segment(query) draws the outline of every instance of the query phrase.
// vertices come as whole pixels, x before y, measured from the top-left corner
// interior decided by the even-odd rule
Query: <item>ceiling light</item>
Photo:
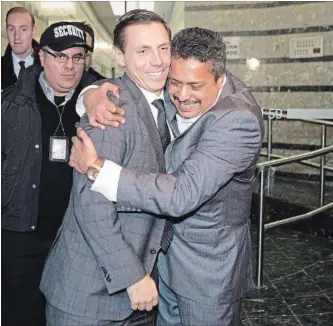
[[[115,16],[121,16],[127,12],[134,9],[145,9],[151,11],[155,10],[154,9],[154,1],[109,1],[110,5]]]
[[[48,2],[45,1],[41,2],[41,8],[44,9],[74,9],[74,6],[72,2],[67,1],[65,2],[61,1],[57,2]]]
[[[110,2],[109,2],[112,9],[114,15],[116,16],[120,16],[124,14],[125,12],[125,1],[112,1]]]
[[[72,18],[76,16],[76,8],[73,2],[67,1],[65,2],[61,1],[57,2],[50,2],[44,1],[38,3],[40,10],[39,10],[42,16],[53,18],[51,17],[64,17],[64,19],[70,17]]]

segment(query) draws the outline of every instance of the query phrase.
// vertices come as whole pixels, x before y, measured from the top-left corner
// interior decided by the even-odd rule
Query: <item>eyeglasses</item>
[[[70,59],[72,59],[73,63],[76,64],[83,64],[85,61],[85,55],[78,54],[71,57],[70,57],[63,53],[53,53],[45,49],[42,50],[45,52],[46,52],[54,57],[55,61],[59,62],[60,63],[68,63],[66,62]]]

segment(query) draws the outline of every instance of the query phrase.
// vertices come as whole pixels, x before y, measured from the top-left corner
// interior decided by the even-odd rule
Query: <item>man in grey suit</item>
[[[153,325],[155,320],[153,308],[158,300],[154,267],[158,252],[165,242],[163,242],[165,221],[143,212],[134,212],[130,209],[124,209],[117,214],[115,206],[102,195],[89,190],[101,160],[96,160],[89,170],[88,176],[75,172],[69,206],[45,265],[40,287],[47,300],[47,324],[55,326],[76,325],[92,326],[97,325]],[[138,10],[126,14],[118,20],[114,33],[114,43],[118,62],[123,66],[126,73],[113,82],[120,87],[121,96],[117,103],[127,111],[127,124],[116,129],[109,127],[103,130],[90,127],[86,116],[82,118],[80,124],[87,132],[95,143],[98,155],[132,169],[155,173],[165,173],[165,166],[163,148],[156,125],[154,113],[159,120],[160,113],[154,105],[154,100],[163,99],[163,90],[170,64],[170,30],[160,16],[152,12]]]
[[[244,85],[225,69],[225,45],[217,32],[198,28],[189,28],[178,33],[173,39],[171,52],[172,56],[168,89],[171,101],[167,106],[167,115],[171,130],[179,129],[175,139],[167,148],[165,154],[167,174],[145,172],[121,167],[113,162],[106,160],[96,179],[93,190],[101,193],[120,207],[128,207],[173,217],[173,239],[166,254],[160,254],[158,262],[160,295],[158,325],[217,326],[240,325],[240,298],[252,287],[250,231],[248,227],[252,193],[251,186],[259,156],[263,133],[263,123],[261,111],[255,100]],[[86,171],[88,162],[94,160],[99,155],[94,152],[93,145],[83,132],[77,133],[83,142],[74,139],[74,149],[71,156],[71,165],[82,172]]]

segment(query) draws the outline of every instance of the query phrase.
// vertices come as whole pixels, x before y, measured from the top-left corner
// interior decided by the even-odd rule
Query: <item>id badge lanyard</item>
[[[67,162],[69,158],[69,138],[66,136],[63,123],[62,118],[65,108],[66,103],[61,113],[60,112],[57,105],[56,107],[59,117],[59,122],[53,136],[50,137],[49,152],[49,160],[55,162]],[[60,127],[61,127],[63,134],[63,136],[56,136],[57,132]]]

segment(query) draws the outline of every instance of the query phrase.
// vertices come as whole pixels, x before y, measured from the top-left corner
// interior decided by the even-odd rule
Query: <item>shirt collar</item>
[[[39,82],[44,93],[48,100],[55,105],[57,106],[59,106],[55,104],[54,97],[55,96],[54,93],[53,89],[48,85],[44,78],[44,72],[40,73]],[[75,91],[75,88],[72,88],[65,96],[65,101],[59,105],[65,105],[72,97]]]
[[[225,77],[222,84],[222,88],[223,88],[226,82],[228,77],[227,78],[227,74],[225,74]]]
[[[33,54],[31,54],[23,60],[21,59],[12,51],[11,54],[12,54],[13,62],[14,64],[19,65],[20,60],[21,61],[24,61],[26,64],[26,68],[32,60],[32,63],[34,59],[32,55]]]
[[[148,91],[140,87],[139,88],[142,92],[144,96],[149,104],[150,106],[154,100],[158,99],[162,99],[164,102],[164,94],[163,90],[162,90],[160,95],[158,96],[154,93]]]

